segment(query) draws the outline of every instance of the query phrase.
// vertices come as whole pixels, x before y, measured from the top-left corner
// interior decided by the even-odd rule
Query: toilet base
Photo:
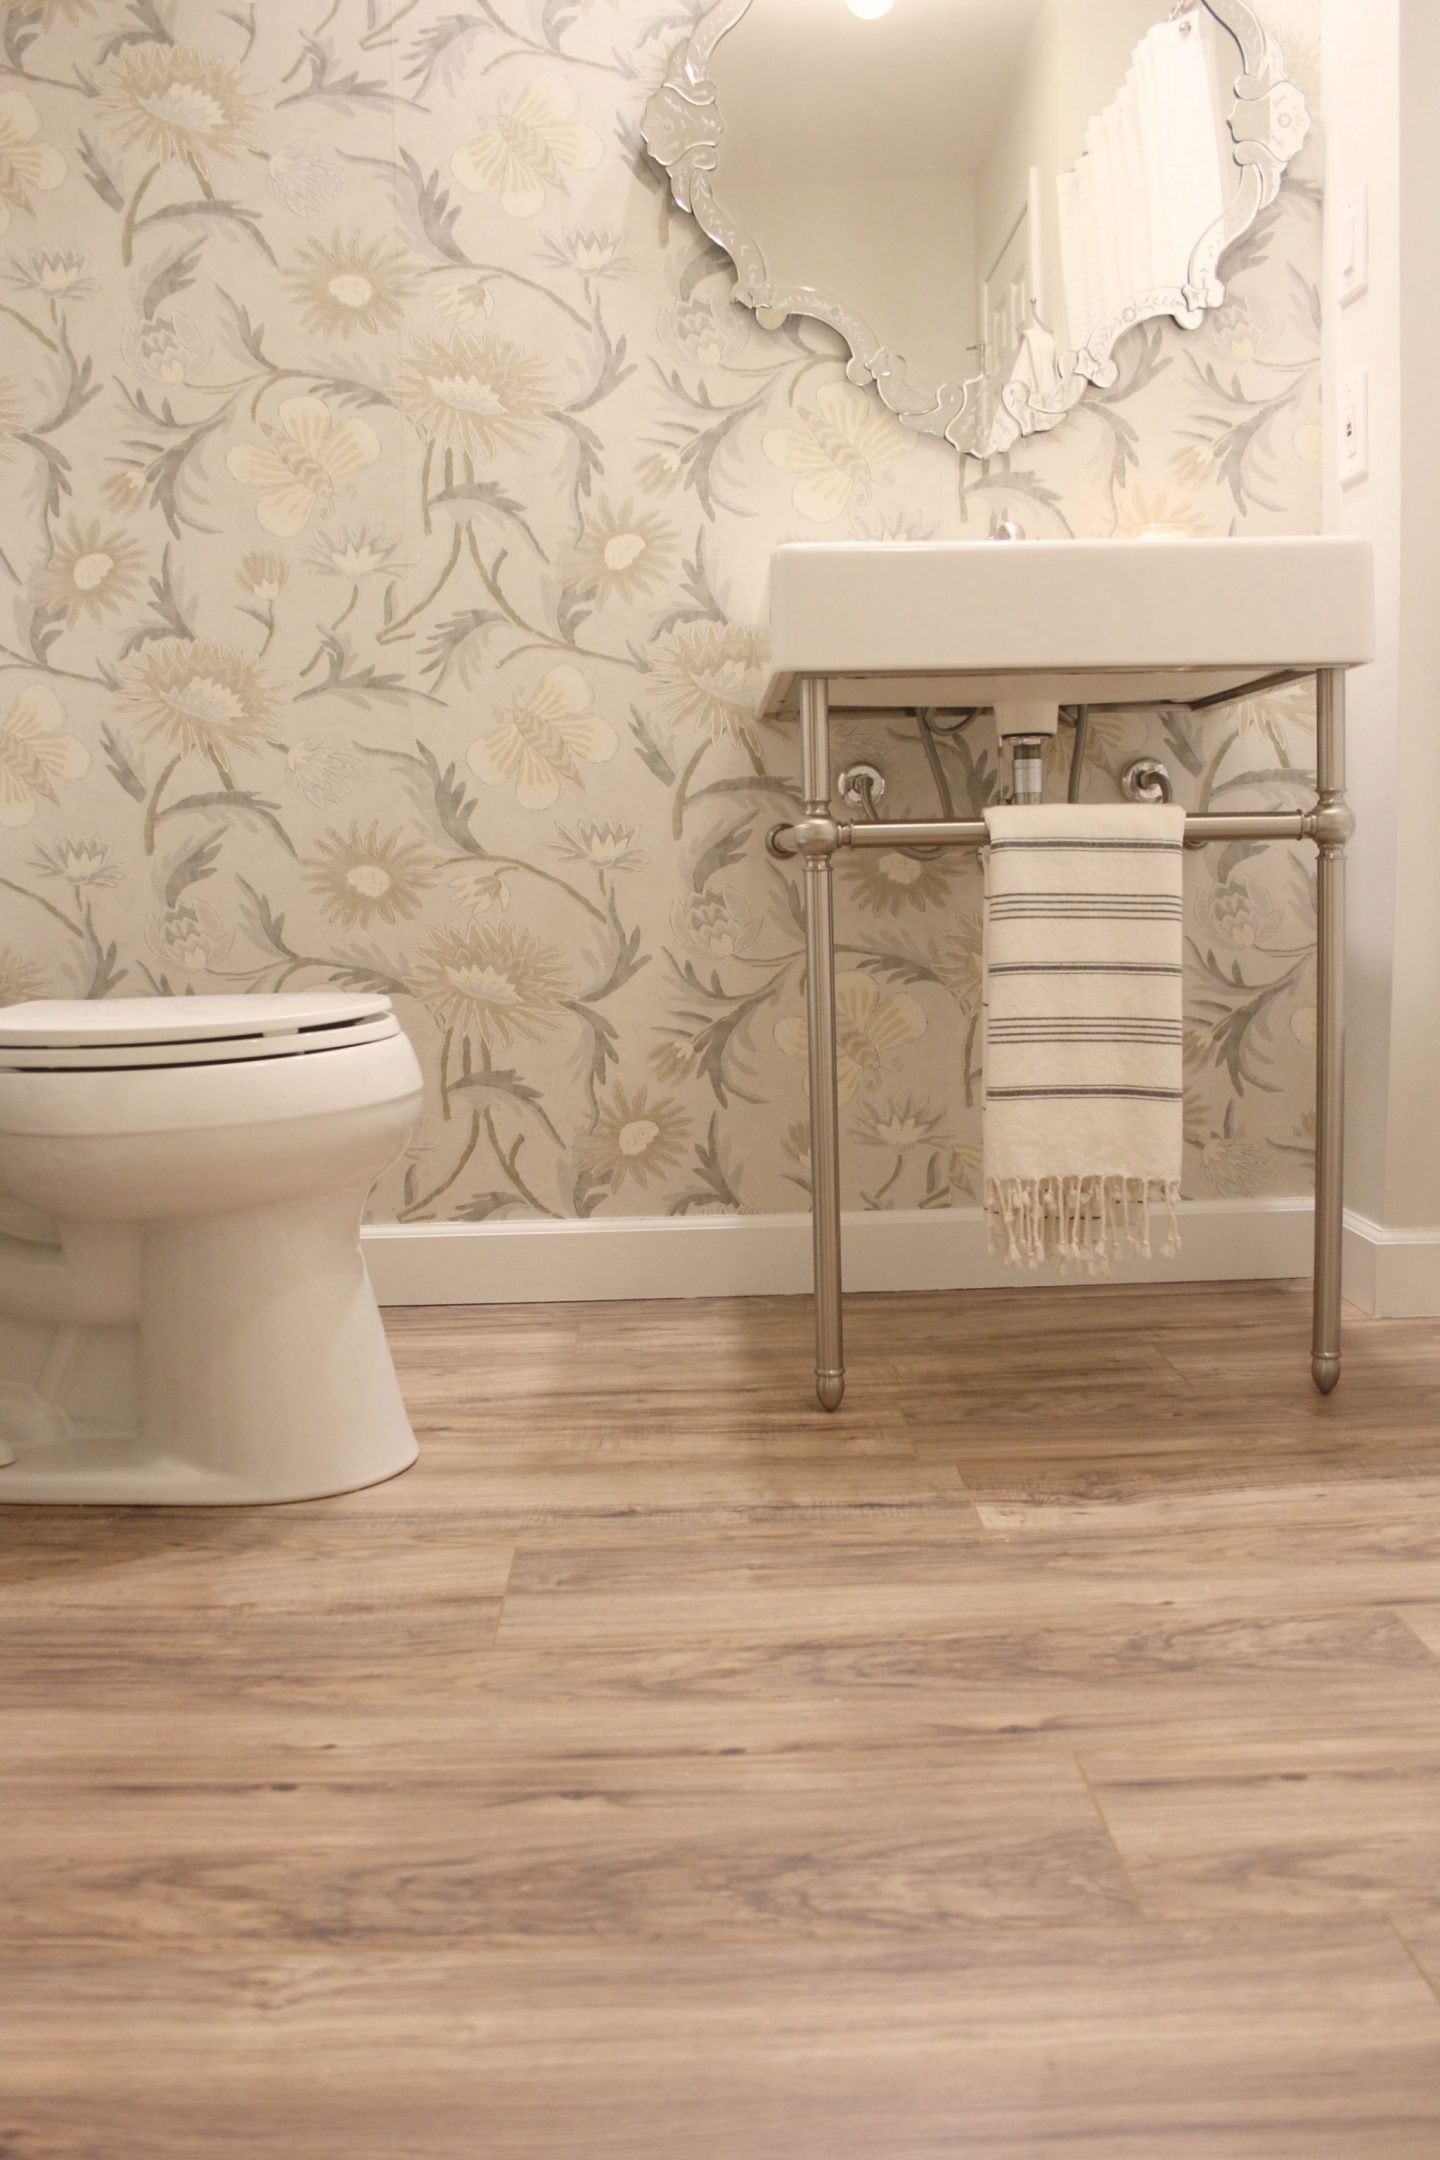
[[[225,1214],[150,1223],[140,1228],[138,1337],[134,1394],[104,1413],[105,1432],[70,1411],[65,1355],[49,1361],[50,1382],[0,1390],[0,1505],[198,1506],[271,1504],[322,1498],[383,1482],[409,1468],[418,1455],[358,1242],[363,1193],[352,1188]],[[83,1349],[84,1327],[68,1331]]]
[[[83,1434],[36,1449],[17,1448],[8,1467],[3,1466],[4,1446],[0,1443],[0,1504],[182,1507],[278,1504],[320,1499],[357,1489],[354,1479],[337,1472],[338,1481],[300,1481],[293,1490],[267,1489],[261,1497],[244,1479],[177,1456],[145,1455],[138,1436],[95,1436]],[[365,1485],[383,1482],[406,1471],[418,1457],[417,1444],[408,1429],[396,1438],[394,1458],[388,1468],[371,1467],[364,1480]]]

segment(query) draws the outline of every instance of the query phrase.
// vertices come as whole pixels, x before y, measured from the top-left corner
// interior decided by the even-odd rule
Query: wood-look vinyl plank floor
[[[958,1930],[944,1942],[825,1946],[518,1949],[349,1955],[330,1945],[287,1959],[139,1956],[124,1964],[76,1958],[0,1965],[0,1994],[15,2005],[8,2025],[10,2150],[26,2160],[332,2160],[572,2160],[955,2160],[1040,2160],[1433,2160],[1440,2103],[1439,2006],[1389,1925],[1342,1919],[1323,1926]],[[84,2034],[83,2068],[67,2034]]]
[[[850,1398],[834,1419],[811,1402],[809,1305],[799,1300],[395,1312],[388,1317],[422,1459],[389,1485],[301,1507],[234,1512],[0,1510],[0,2160],[952,2160],[1434,2160],[1440,2120],[1440,1328],[1352,1321],[1342,1390],[1323,1403],[1309,1387],[1303,1286],[1040,1289],[849,1301]]]

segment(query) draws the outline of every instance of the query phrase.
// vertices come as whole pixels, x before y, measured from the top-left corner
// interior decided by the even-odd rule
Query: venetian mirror
[[[794,313],[831,323],[851,346],[850,379],[874,386],[903,423],[983,459],[1059,422],[1089,385],[1116,381],[1115,343],[1133,325],[1166,314],[1190,329],[1223,300],[1223,257],[1273,198],[1310,122],[1279,47],[1244,0],[904,0],[715,0],[677,51],[644,119],[645,140],[680,202],[735,262],[738,298],[772,328]]]

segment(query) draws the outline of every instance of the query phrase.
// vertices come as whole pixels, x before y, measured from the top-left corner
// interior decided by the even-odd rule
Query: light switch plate
[[[1369,477],[1368,374],[1362,372],[1345,383],[1341,391],[1339,466],[1341,486],[1353,485]]]
[[[1368,286],[1369,229],[1368,187],[1361,186],[1344,199],[1340,207],[1337,225],[1339,296],[1342,305],[1347,305],[1365,292]]]

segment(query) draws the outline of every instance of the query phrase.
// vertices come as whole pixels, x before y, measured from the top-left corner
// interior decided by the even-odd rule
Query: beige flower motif
[[[312,566],[320,571],[361,582],[379,570],[393,564],[398,543],[387,539],[383,532],[361,525],[317,532],[309,557]]]
[[[679,1166],[692,1132],[691,1121],[677,1101],[665,1096],[650,1097],[648,1083],[642,1083],[632,1094],[618,1084],[610,1101],[601,1107],[595,1125],[577,1146],[578,1159],[617,1191],[630,1179],[643,1189],[655,1175],[663,1177]]]
[[[603,605],[613,596],[625,602],[644,596],[669,574],[674,560],[677,536],[672,525],[654,513],[636,512],[629,501],[614,506],[605,498],[600,499],[565,567],[565,580]]]
[[[658,693],[662,710],[673,726],[686,725],[706,729],[717,742],[728,736],[753,745],[764,685],[762,644],[755,631],[730,622],[707,620],[680,625],[659,643],[652,662],[650,680]]]
[[[238,580],[244,590],[263,603],[273,603],[287,584],[288,570],[284,558],[274,551],[260,551],[247,554],[241,560],[237,574]]]
[[[862,1145],[903,1153],[921,1145],[938,1131],[942,1120],[929,1104],[907,1097],[903,1102],[890,1098],[883,1102],[867,1099],[858,1106],[851,1129]]]
[[[194,975],[206,972],[227,953],[233,940],[233,933],[214,908],[204,901],[189,898],[151,918],[147,928],[147,941],[162,960],[185,973]]]
[[[26,264],[13,257],[14,268],[8,282],[53,301],[87,299],[93,297],[96,290],[95,280],[88,274],[88,258],[75,249],[31,251]]]
[[[452,889],[458,902],[473,916],[488,913],[498,906],[502,912],[508,911],[511,899],[509,882],[501,871],[479,865],[458,870],[452,877]]]
[[[0,462],[8,457],[13,439],[27,424],[24,406],[18,387],[13,379],[0,377]]]
[[[748,312],[730,301],[691,300],[661,313],[657,320],[657,334],[661,344],[678,355],[706,367],[719,367],[736,359],[743,350],[751,332]]]
[[[498,189],[501,209],[511,217],[531,217],[543,208],[548,191],[566,192],[568,170],[592,170],[604,154],[599,134],[573,118],[579,102],[574,86],[559,76],[541,77],[498,109],[488,127],[453,156],[451,170],[456,180],[469,191],[483,194]]]
[[[649,1053],[649,1062],[658,1075],[667,1082],[686,1081],[694,1076],[699,1055],[695,1042],[682,1036],[672,1036],[657,1043]]]
[[[932,963],[947,988],[962,1008],[971,1008],[979,1004],[983,982],[983,925],[979,916],[962,919],[933,954]]]
[[[1148,495],[1135,487],[1118,506],[1114,538],[1163,538],[1204,537],[1216,531],[1213,522],[1192,502],[1173,499],[1161,491]]]
[[[725,959],[746,953],[757,941],[763,927],[740,892],[717,882],[701,893],[688,892],[674,902],[670,918],[674,932],[683,944],[710,959]]]
[[[808,1120],[797,1120],[791,1122],[782,1132],[780,1141],[781,1151],[784,1158],[799,1165],[808,1165],[811,1148],[811,1135]]]
[[[40,115],[29,96],[18,90],[0,91],[0,232],[10,225],[13,210],[29,211],[31,190],[51,191],[61,185],[69,170],[64,158],[54,147],[38,139],[41,126]]]
[[[90,767],[90,753],[80,738],[64,729],[65,711],[49,685],[35,684],[21,691],[0,724],[0,827],[15,828],[32,822],[41,803],[57,803],[56,783],[80,779]]]
[[[10,946],[0,946],[0,1007],[6,1007],[42,997],[46,989],[45,979],[40,969]]]
[[[547,239],[540,251],[540,259],[551,267],[571,270],[587,278],[600,279],[620,278],[628,274],[631,263],[624,251],[622,235],[611,230],[569,228]]]
[[[1293,730],[1313,730],[1315,720],[1314,693],[1308,684],[1302,683],[1234,701],[1223,714],[1244,734],[1255,733],[1264,737],[1279,764],[1289,764],[1293,757],[1290,735]]]
[[[1263,1143],[1242,1138],[1215,1136],[1201,1149],[1201,1164],[1206,1181],[1219,1196],[1225,1198],[1241,1198],[1254,1196],[1265,1189],[1272,1171],[1272,1158]]]
[[[596,764],[614,757],[618,744],[614,729],[594,711],[590,685],[574,666],[562,665],[545,674],[525,705],[517,705],[506,720],[472,743],[468,752],[469,768],[488,786],[514,783],[519,804],[528,809],[544,809],[556,802],[562,782],[580,783],[577,758]]]
[[[315,334],[349,337],[392,327],[403,319],[406,302],[418,288],[417,272],[406,250],[380,239],[366,240],[357,233],[346,240],[337,231],[328,242],[307,242],[285,282],[301,305],[305,326]]]
[[[943,857],[922,860],[896,849],[855,851],[845,866],[847,888],[863,911],[883,916],[895,916],[910,910],[948,909],[952,905],[957,866]]]
[[[253,750],[270,739],[277,697],[252,662],[236,651],[205,641],[181,638],[149,641],[131,664],[120,693],[147,739],[161,739],[178,752],[200,751],[224,768],[225,755],[232,750]]]
[[[467,322],[478,316],[491,316],[494,311],[494,299],[488,279],[467,273],[450,277],[437,287],[431,288],[431,296],[437,311],[456,322]]]
[[[862,502],[869,498],[876,473],[887,461],[911,452],[914,440],[870,393],[846,382],[836,382],[819,391],[815,410],[803,417],[803,426],[769,431],[762,444],[767,460],[779,470],[799,475],[792,499],[797,512],[814,522],[831,522],[843,515],[857,495]]]
[[[841,1103],[850,1103],[858,1094],[878,1091],[884,1072],[896,1063],[888,1054],[916,1042],[926,1032],[926,1016],[918,1001],[906,993],[887,995],[870,975],[854,971],[836,978],[838,1095]],[[774,1030],[777,1046],[787,1055],[803,1057],[808,1054],[808,1028],[804,1018],[781,1019]]]
[[[141,508],[149,498],[149,486],[142,467],[126,465],[119,467],[107,476],[102,486],[102,492],[108,504],[117,511],[128,512]]]
[[[947,1182],[951,1190],[962,1193],[973,1199],[979,1199],[983,1177],[983,1148],[973,1143],[956,1142],[948,1149],[946,1169]]]
[[[286,754],[286,783],[314,807],[324,807],[337,801],[359,776],[359,764],[348,751],[318,735],[310,735],[295,742]]]
[[[1270,939],[1279,927],[1282,911],[1275,899],[1256,879],[1236,871],[1222,882],[1203,887],[1197,899],[1197,913],[1201,923],[1223,942],[1240,949],[1249,949]]]
[[[1260,358],[1272,350],[1284,330],[1284,318],[1254,290],[1241,293],[1232,288],[1221,307],[1206,312],[1203,325],[1206,336],[1233,360],[1244,363]]]
[[[656,449],[642,459],[637,470],[637,477],[642,488],[648,493],[661,496],[673,493],[683,481],[685,465],[682,455],[678,452],[666,449]]]
[[[130,600],[136,591],[144,551],[125,534],[103,530],[98,521],[83,527],[72,517],[65,535],[56,541],[52,554],[36,578],[36,596],[43,607],[65,615],[72,624],[84,616],[98,621]]]
[[[61,20],[79,22],[94,12],[102,0],[6,0],[6,5],[0,5],[0,19],[7,13],[19,13],[23,10],[38,19],[41,24],[46,26]]]
[[[218,55],[188,47],[146,43],[128,48],[113,62],[101,103],[126,149],[136,149],[161,163],[184,162],[198,175],[207,175],[210,157],[237,157],[250,143],[256,105],[236,67]]]
[[[344,180],[341,168],[329,152],[301,144],[284,145],[269,156],[267,163],[267,187],[272,196],[293,214],[301,215],[321,209],[343,191]]]
[[[488,1049],[507,1049],[516,1038],[538,1040],[553,1027],[571,992],[559,952],[513,925],[472,924],[463,931],[443,929],[418,954],[413,986],[417,995],[432,1008],[442,1026],[478,1040]]]
[[[120,344],[126,363],[151,380],[169,387],[185,383],[202,368],[209,354],[209,343],[190,317],[180,312],[157,313],[124,334]]]
[[[501,448],[516,448],[535,436],[554,398],[540,360],[511,343],[494,335],[457,332],[448,340],[429,338],[416,341],[391,384],[396,398],[423,437],[468,454],[491,456]]]
[[[367,926],[379,920],[390,925],[414,915],[435,879],[437,864],[427,849],[418,842],[404,842],[397,831],[383,837],[376,822],[363,833],[355,821],[346,833],[332,830],[321,838],[316,855],[305,865],[306,881],[331,919],[347,927]]]
[[[50,846],[37,849],[33,864],[39,876],[65,881],[78,888],[112,887],[121,880],[121,867],[113,861],[111,845],[92,838],[59,840]]]
[[[559,826],[555,852],[564,858],[586,864],[603,874],[646,867],[650,858],[637,844],[637,834],[634,827],[617,821],[582,821],[573,829]]]
[[[278,537],[294,536],[306,528],[317,510],[333,511],[338,481],[375,463],[381,453],[378,438],[368,423],[354,416],[339,420],[319,397],[305,396],[286,401],[279,406],[279,427],[264,426],[265,443],[237,445],[227,454],[227,468],[236,479],[263,492],[255,516],[264,530]]]

